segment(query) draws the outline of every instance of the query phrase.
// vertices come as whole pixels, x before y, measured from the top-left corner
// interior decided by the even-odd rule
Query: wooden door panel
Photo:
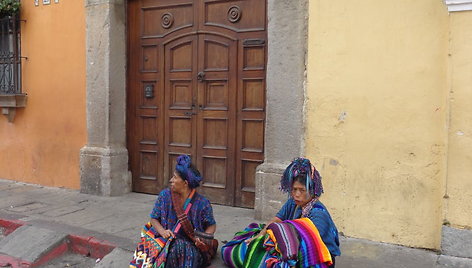
[[[254,0],[250,1],[244,0],[233,1],[223,0],[204,0],[204,5],[203,22],[204,26],[212,26],[238,32],[259,31],[264,31],[266,23],[266,0]]]
[[[174,110],[183,110],[181,109],[191,110],[193,103],[193,92],[192,88],[193,84],[192,80],[170,80],[169,90],[170,96],[170,105],[169,109]]]
[[[255,184],[255,178],[256,170],[257,166],[264,162],[261,160],[246,159],[242,158],[240,163],[241,167],[241,183],[240,188],[236,205],[244,207],[253,207],[254,202]]]
[[[156,187],[162,185],[158,175],[159,171],[158,167],[161,160],[159,153],[160,149],[159,144],[160,134],[159,136],[158,127],[160,118],[159,113],[160,103],[159,96],[147,97],[144,92],[146,87],[152,87],[154,91],[156,86],[156,81],[141,81],[137,87],[138,91],[135,95],[135,114],[136,139],[137,143],[135,144],[137,152],[134,156],[136,158],[137,170],[140,172],[135,172],[134,176],[134,181],[141,185],[134,190],[143,192],[156,191]]]
[[[227,44],[214,41],[215,40],[209,40],[207,39],[204,43],[204,51],[205,55],[204,60],[205,60],[203,68],[205,72],[212,71],[228,71],[229,63],[229,49]]]
[[[264,121],[260,119],[242,119],[242,137],[241,150],[244,152],[254,152],[261,153],[263,152],[264,130]]]
[[[142,27],[143,19],[141,15],[141,3],[138,1],[130,1],[128,4],[128,55],[134,55],[128,58],[127,93],[127,145],[129,152],[129,161],[133,179],[133,190],[138,192],[155,193],[163,186],[161,175],[163,159],[162,156],[162,119],[163,96],[159,93],[162,89],[160,75],[160,58],[162,47],[154,40],[142,41]]]
[[[228,80],[207,80],[206,83],[205,88],[203,92],[204,96],[203,97],[204,102],[203,103],[203,107],[208,110],[222,110],[227,111],[229,108],[229,101],[228,99],[229,95]]]
[[[164,93],[165,97],[165,128],[164,132],[165,138],[165,143],[164,172],[163,177],[167,180],[171,177],[174,170],[175,162],[175,158],[181,154],[195,155],[196,151],[196,130],[195,105],[197,89],[195,80],[197,63],[197,36],[193,35],[181,38],[169,43],[165,47],[165,89]]]
[[[142,45],[142,47],[141,68],[142,72],[149,72],[153,73],[158,72],[158,50],[157,45],[153,44],[154,45]]]
[[[192,148],[192,131],[193,125],[192,127],[193,119],[189,116],[185,116],[169,115],[168,131],[169,141],[169,146],[175,150],[179,147]]]
[[[148,115],[141,115],[141,124],[143,128],[142,131],[142,135],[141,144],[146,144],[157,145],[158,135],[157,121],[157,117],[156,116]]]
[[[243,65],[242,67],[244,71],[255,70],[264,70],[265,68],[265,46],[263,45],[253,45],[251,46],[244,46],[243,51]],[[249,39],[246,41],[247,43],[252,42],[256,43],[254,42],[260,41],[256,39]]]
[[[228,159],[226,157],[204,156],[201,159],[202,164],[201,168],[205,182],[204,182],[199,191],[210,198],[212,203],[231,205],[230,201],[227,195],[228,191],[228,188],[233,189],[227,186],[228,163]]]
[[[176,45],[170,48],[168,52],[169,58],[169,73],[166,75],[171,75],[174,73],[181,72],[185,73],[191,71],[193,66],[192,56],[194,47],[192,41],[186,41],[188,42],[183,42]]]
[[[157,151],[149,150],[142,150],[141,152],[140,150],[141,170],[141,174],[140,179],[156,180],[157,176],[156,177],[157,171]]]
[[[134,191],[156,193],[164,188],[172,174],[177,156],[185,153],[191,156],[204,178],[200,191],[214,203],[247,207],[254,207],[255,169],[264,159],[265,90],[266,42],[266,0],[128,0],[128,67],[127,124],[128,144]]]
[[[218,157],[204,156],[202,164],[203,175],[205,179],[205,186],[207,187],[211,186],[213,188],[222,189],[226,188],[226,176],[227,172],[226,167],[227,165],[225,157]],[[225,203],[226,201],[224,196],[221,196],[219,203]]]
[[[198,64],[200,73],[204,72],[204,77],[198,83],[198,105],[197,126],[198,146],[197,157],[199,165],[203,170],[204,180],[201,191],[210,197],[213,202],[221,204],[234,205],[234,159],[236,115],[236,94],[235,96],[237,57],[237,43],[227,38],[209,34],[199,34],[199,57]]]
[[[142,26],[143,38],[161,38],[173,32],[194,26],[194,10],[192,1],[163,1],[160,3],[156,1],[146,1],[148,5],[145,4],[141,9],[143,22]]]
[[[239,73],[238,86],[238,97],[237,140],[236,178],[235,201],[235,205],[245,207],[253,207],[255,196],[255,170],[257,166],[263,162],[264,156],[265,103],[266,103],[265,78],[265,64],[267,55],[266,48],[266,36],[265,32],[260,32],[249,35],[245,34],[239,41],[238,54],[239,64],[238,69]]]
[[[228,129],[227,118],[205,118],[204,122],[203,131],[204,140],[203,144],[203,148],[208,149],[221,149],[226,150],[228,147],[227,133]]]
[[[241,97],[242,104],[241,108],[243,112],[254,111],[259,111],[263,112],[264,110],[266,101],[265,96],[265,87],[264,79],[257,78],[253,79],[244,79],[242,82],[242,99]]]

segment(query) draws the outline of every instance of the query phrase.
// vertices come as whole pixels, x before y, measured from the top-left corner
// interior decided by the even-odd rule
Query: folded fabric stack
[[[222,249],[223,260],[229,267],[244,268],[250,267],[285,268],[293,267],[316,268],[326,268],[333,263],[328,249],[321,239],[318,230],[311,220],[307,218],[300,218],[302,219],[289,220],[279,223],[273,223],[267,227],[267,236],[255,239],[248,245],[243,241],[256,235],[262,230],[263,226],[255,223],[250,224],[244,231],[237,233],[233,240],[224,245]]]
[[[269,267],[286,268],[295,266],[297,262],[298,256],[298,252],[300,243],[297,232],[291,223],[285,222],[280,223],[273,223],[268,226],[267,231],[268,235],[265,242],[266,250],[272,252],[271,256],[266,260],[266,266]],[[271,250],[272,244],[275,248],[275,251]]]
[[[322,268],[327,267],[332,264],[332,260],[331,255],[328,249],[322,240],[317,228],[309,218],[299,218],[301,219],[283,221],[284,223],[288,223],[292,225],[296,230],[300,243],[299,242],[297,267]],[[279,245],[286,242],[284,240],[280,240],[276,243]]]
[[[264,224],[252,223],[242,231],[236,233],[234,238],[223,246],[221,250],[222,257],[227,266],[235,268],[246,267],[262,267],[259,265],[251,266],[247,266],[251,260],[246,256],[249,251],[251,255],[255,259],[262,259],[262,264],[265,257],[266,253],[262,245],[263,242],[261,238],[253,240],[249,246],[244,241],[256,235],[264,228]],[[264,256],[259,256],[261,252]],[[259,251],[261,247],[263,252]],[[254,261],[252,261],[252,265],[254,265]]]

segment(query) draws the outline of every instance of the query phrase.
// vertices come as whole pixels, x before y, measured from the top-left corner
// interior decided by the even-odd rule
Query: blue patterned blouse
[[[336,227],[328,211],[324,205],[318,200],[314,205],[310,212],[309,212],[308,216],[312,221],[317,228],[323,241],[332,255],[336,256],[340,256],[339,241],[338,232]],[[298,207],[293,199],[294,198],[289,198],[277,214],[276,217],[282,220],[291,220],[300,218],[302,214],[302,209],[299,205]]]
[[[188,214],[188,218],[196,230],[203,232],[210,226],[216,224],[213,214],[211,204],[208,199],[196,192],[193,197],[192,206]],[[158,220],[164,229],[172,229],[176,224],[178,219],[173,207],[170,189],[166,188],[160,192],[157,198],[153,209],[150,215],[151,218]],[[184,234],[183,228],[181,228],[178,234]]]

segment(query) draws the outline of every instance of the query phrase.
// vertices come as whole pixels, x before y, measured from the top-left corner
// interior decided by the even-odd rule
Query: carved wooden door
[[[182,153],[189,154],[204,177],[204,182],[199,190],[214,203],[247,207],[254,207],[255,169],[263,161],[264,143],[265,101],[266,27],[266,0],[135,0],[128,2],[128,89],[127,125],[128,145],[134,192],[156,193],[166,186],[175,166],[175,158]]]

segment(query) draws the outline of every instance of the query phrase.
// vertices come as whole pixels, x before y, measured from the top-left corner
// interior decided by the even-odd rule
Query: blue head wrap
[[[301,176],[306,177],[305,187],[311,196],[319,196],[323,193],[323,189],[321,181],[321,177],[319,173],[316,169],[311,163],[309,159],[303,158],[295,158],[291,163],[285,170],[283,176],[282,174],[280,190],[283,192],[290,194],[295,177]]]
[[[193,189],[199,186],[201,181],[202,181],[202,178],[198,171],[190,164],[192,164],[191,159],[188,155],[181,155],[177,157],[176,162],[176,166],[175,168],[177,172],[178,172],[182,179],[187,181],[190,188]]]

